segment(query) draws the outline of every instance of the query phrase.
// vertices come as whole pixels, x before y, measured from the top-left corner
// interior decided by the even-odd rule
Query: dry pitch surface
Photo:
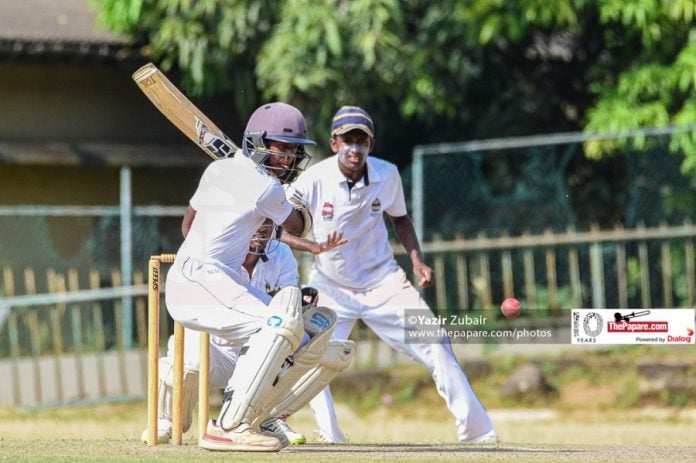
[[[163,446],[151,448],[130,440],[77,440],[73,439],[22,441],[1,439],[0,444],[0,461],[67,462],[89,462],[93,461],[116,462],[176,461],[197,462],[234,461],[275,462],[363,462],[378,461],[401,462],[465,461],[470,462],[604,462],[608,463],[627,462],[685,462],[696,461],[696,447],[679,447],[632,445],[527,445],[511,443],[494,446],[466,447],[454,444],[346,444],[338,445],[312,444],[288,448],[275,454],[225,453],[212,453],[198,448],[193,441],[181,447]]]
[[[529,410],[491,411],[491,416],[502,439],[499,445],[465,446],[457,445],[452,420],[446,410],[426,408],[397,411],[381,407],[366,416],[355,415],[346,407],[339,407],[338,412],[351,443],[338,445],[319,444],[312,432],[315,427],[310,411],[304,410],[291,419],[291,425],[309,436],[310,444],[285,449],[277,454],[215,453],[199,449],[192,437],[195,430],[188,434],[184,446],[163,445],[151,448],[138,441],[145,422],[143,403],[33,412],[0,410],[0,461],[63,462],[136,462],[159,461],[206,462],[218,461],[297,462],[307,463],[333,461],[348,462],[388,461],[401,462],[463,461],[472,462],[677,462],[696,461],[696,415],[689,411],[647,410],[628,412],[561,413],[549,410]]]

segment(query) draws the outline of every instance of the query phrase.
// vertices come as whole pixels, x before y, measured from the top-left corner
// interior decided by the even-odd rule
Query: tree
[[[550,2],[535,0],[351,0],[92,0],[101,7],[101,19],[113,29],[130,35],[166,69],[180,69],[185,90],[194,95],[210,95],[233,87],[242,95],[238,110],[247,114],[260,100],[283,99],[303,108],[315,133],[325,133],[329,118],[339,104],[355,103],[368,107],[377,121],[379,139],[395,157],[417,143],[574,130],[621,131],[642,126],[685,125],[696,123],[696,31],[692,25],[696,7],[693,0],[558,0]],[[696,169],[696,135],[693,131],[673,136],[671,148],[687,152],[686,169]],[[616,143],[594,142],[585,145],[588,155],[599,157],[622,145],[642,142],[634,139]]]
[[[687,156],[683,166],[688,171],[696,171],[696,132],[693,127],[696,119],[696,30],[694,23],[696,4],[693,0],[676,0],[668,2],[633,0],[609,0],[597,3],[600,17],[606,26],[604,33],[608,47],[606,60],[623,63],[618,73],[605,73],[590,86],[591,92],[597,96],[595,104],[587,111],[585,128],[589,131],[614,131],[619,132],[646,126],[660,127],[668,125],[687,126],[692,125],[691,131],[674,134],[670,148],[675,151],[683,151]],[[608,142],[587,143],[586,150],[590,156],[599,156],[609,153],[618,146],[631,146],[642,148],[646,142],[642,137]]]

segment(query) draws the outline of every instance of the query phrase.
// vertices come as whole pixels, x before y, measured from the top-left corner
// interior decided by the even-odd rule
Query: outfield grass
[[[668,409],[652,410],[592,412],[559,412],[548,409],[490,410],[502,441],[501,446],[467,447],[457,445],[453,422],[444,406],[380,407],[370,413],[358,415],[340,403],[338,410],[344,429],[351,439],[349,445],[319,445],[312,432],[315,427],[310,411],[304,409],[290,420],[297,430],[308,434],[310,445],[285,450],[277,454],[232,454],[212,453],[198,448],[194,439],[195,427],[187,436],[183,447],[164,445],[149,447],[138,441],[146,420],[144,403],[125,404],[37,411],[0,410],[0,461],[64,462],[95,461],[123,462],[166,461],[207,462],[224,460],[266,462],[290,461],[308,463],[326,461],[362,462],[367,461],[513,461],[517,463],[539,461],[694,461],[696,452],[693,430],[696,426],[696,417],[692,414]]]
[[[464,447],[457,444],[453,420],[429,379],[423,377],[422,370],[403,367],[398,370],[399,378],[390,377],[379,387],[374,387],[362,394],[338,394],[337,411],[342,427],[351,440],[348,445],[328,446],[317,443],[314,419],[307,408],[290,418],[290,424],[309,438],[309,445],[285,450],[277,454],[228,454],[207,452],[196,447],[196,426],[187,434],[183,448],[164,445],[153,448],[142,444],[139,439],[146,422],[145,402],[42,410],[0,409],[0,461],[63,462],[113,461],[118,462],[165,461],[207,462],[214,461],[295,462],[308,463],[330,461],[360,462],[387,461],[547,462],[579,462],[696,461],[696,414],[690,406],[676,407],[667,395],[663,403],[641,403],[635,369],[621,366],[635,361],[644,350],[620,351],[583,356],[584,366],[558,369],[552,359],[538,359],[557,389],[557,394],[514,403],[498,397],[497,388],[504,376],[526,361],[520,358],[497,360],[495,372],[472,383],[488,409],[502,441],[500,446]],[[672,359],[692,353],[671,351],[663,353]],[[662,351],[649,351],[650,356],[660,356]],[[391,400],[382,400],[388,392]],[[218,412],[213,406],[211,416]]]

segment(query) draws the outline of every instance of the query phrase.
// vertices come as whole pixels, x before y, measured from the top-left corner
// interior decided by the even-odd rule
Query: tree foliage
[[[687,125],[696,123],[696,30],[694,26],[695,0],[444,0],[437,2],[417,0],[91,0],[101,7],[101,20],[114,30],[130,35],[167,70],[180,70],[186,91],[194,95],[212,95],[235,87],[239,110],[247,112],[263,100],[282,99],[297,105],[308,115],[314,131],[325,134],[329,116],[342,104],[353,103],[367,107],[378,122],[378,134],[399,152],[416,143],[584,129],[591,132],[620,131],[646,126]],[[690,154],[684,168],[696,171],[696,132],[674,134],[671,147]],[[600,157],[624,143],[641,143],[641,138],[610,143],[597,141],[586,144],[587,154]]]

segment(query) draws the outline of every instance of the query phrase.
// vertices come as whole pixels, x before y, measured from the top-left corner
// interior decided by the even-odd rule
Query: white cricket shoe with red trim
[[[215,420],[210,420],[203,437],[199,442],[199,446],[208,450],[219,451],[269,452],[276,452],[282,449],[283,445],[277,438],[265,435],[252,429],[248,424],[242,424],[236,428],[230,431],[225,431],[217,424]]]

